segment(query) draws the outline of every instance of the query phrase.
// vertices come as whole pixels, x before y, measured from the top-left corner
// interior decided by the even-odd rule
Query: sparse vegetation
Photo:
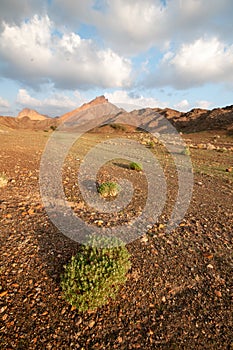
[[[82,247],[76,256],[73,256],[70,262],[64,267],[65,269],[64,273],[61,277],[61,285],[65,299],[73,306],[77,307],[78,311],[83,311],[92,310],[105,304],[109,299],[115,297],[120,287],[126,280],[126,275],[131,265],[129,260],[130,255],[125,245],[115,238],[111,239],[102,236],[96,237],[89,239],[88,245]]]
[[[51,125],[50,128],[51,130],[55,131],[57,128],[57,126]]]
[[[188,146],[186,146],[181,152],[182,155],[190,156],[191,154],[190,150]]]
[[[152,141],[148,141],[146,145],[148,148],[154,148],[155,147],[155,143]]]
[[[98,192],[101,196],[105,198],[110,197],[115,197],[119,193],[121,189],[119,185],[115,182],[105,182],[101,184],[97,187]]]
[[[7,185],[8,181],[8,179],[5,173],[0,173],[0,188],[3,187],[5,187]]]
[[[187,189],[189,185],[184,177],[184,183],[179,182],[178,171],[186,171],[185,156],[181,155],[181,142],[174,145],[179,164],[178,170],[174,158],[158,138],[152,151],[164,172],[167,188],[157,189],[165,192],[166,200],[157,221],[153,224],[153,212],[144,220],[146,234],[134,240],[134,229],[131,225],[142,213],[153,187],[147,186],[147,180],[143,173],[128,169],[131,161],[142,162],[143,171],[148,172],[139,155],[126,160],[122,154],[102,165],[96,176],[96,182],[115,181],[121,185],[118,179],[123,178],[130,182],[134,191],[131,201],[123,208],[116,203],[116,212],[103,212],[85,202],[77,182],[77,175],[82,161],[91,148],[110,138],[109,128],[104,132],[87,132],[78,139],[67,154],[61,173],[65,196],[75,215],[92,227],[94,232],[114,232],[126,228],[127,249],[133,255],[130,259],[132,266],[126,275],[128,281],[119,287],[115,300],[110,299],[108,304],[93,311],[83,312],[70,305],[61,295],[61,274],[66,273],[62,265],[70,263],[72,255],[76,256],[81,246],[67,237],[50,221],[43,208],[38,185],[39,159],[52,132],[46,122],[38,131],[10,129],[0,135],[1,162],[0,173],[4,171],[8,178],[8,185],[0,189],[1,234],[0,265],[1,329],[0,348],[6,349],[10,346],[15,349],[40,348],[61,349],[65,343],[69,348],[94,349],[127,348],[127,344],[146,350],[159,347],[170,348],[188,348],[195,342],[196,349],[207,348],[228,349],[232,343],[232,334],[229,324],[233,314],[230,295],[232,276],[232,233],[233,171],[225,171],[233,166],[233,138],[225,135],[225,131],[183,134],[184,142],[190,146],[194,180],[194,194],[185,217],[170,235],[166,234],[171,216],[178,202],[179,186]],[[198,143],[208,144],[216,132],[222,136],[215,144],[216,150],[200,149],[196,147]],[[126,137],[139,142],[153,139],[141,133],[128,133]],[[78,300],[76,305],[80,305],[80,288],[75,290],[73,285],[72,292]],[[217,153],[220,147],[227,147],[227,152]],[[91,291],[81,294],[94,299]],[[88,187],[90,179],[87,174],[84,184]],[[28,317],[28,307],[32,307],[32,317]],[[135,231],[141,232],[141,221]],[[118,195],[125,194],[123,187]],[[220,279],[213,278],[215,271]],[[103,302],[108,302],[108,294]],[[187,315],[192,317],[187,323]],[[210,277],[205,284],[206,276]],[[42,132],[47,128],[49,132]]]
[[[115,123],[111,123],[113,124],[109,124],[112,128],[118,131],[126,131],[126,127],[124,125]]]
[[[140,171],[144,170],[143,169],[142,165],[139,163],[135,162],[131,162],[129,165],[129,168],[133,170]]]

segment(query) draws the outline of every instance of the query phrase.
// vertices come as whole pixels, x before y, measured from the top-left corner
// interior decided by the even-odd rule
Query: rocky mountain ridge
[[[41,114],[34,110],[26,108],[21,111],[16,118],[14,117],[10,117],[0,116],[0,128],[20,129],[43,130],[56,127],[61,124],[73,121],[81,115],[83,111],[87,110],[94,106],[98,106],[99,110],[101,111],[100,107],[111,107],[112,115],[117,114],[122,114],[122,121],[129,124],[133,123],[136,117],[141,120],[141,126],[145,125],[146,121],[153,120],[159,114],[169,120],[176,128],[178,130],[186,133],[203,131],[208,130],[225,130],[233,133],[233,105],[220,108],[215,108],[210,110],[195,108],[187,112],[181,112],[168,108],[143,108],[139,110],[135,110],[130,112],[126,112],[112,104],[103,96],[99,96],[93,100],[57,118],[51,118]],[[132,127],[128,129],[132,132]],[[111,122],[111,118],[109,118],[109,123]]]
[[[49,116],[43,115],[39,113],[35,110],[27,108],[24,108],[20,113],[19,111],[17,118],[29,118],[31,120],[46,120],[48,117]]]

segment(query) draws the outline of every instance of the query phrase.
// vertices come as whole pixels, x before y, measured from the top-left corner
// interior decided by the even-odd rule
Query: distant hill
[[[40,114],[34,110],[26,108],[21,111],[16,118],[12,117],[0,117],[0,128],[43,130],[55,127],[65,123],[67,130],[77,125],[77,118],[83,118],[84,122],[87,121],[92,120],[91,107],[98,106],[98,111],[96,118],[100,117],[107,113],[107,120],[106,124],[110,124],[114,123],[114,115],[117,115],[123,123],[134,125],[135,119],[139,120],[139,127],[143,128],[152,125],[151,123],[155,122],[158,115],[164,116],[167,119],[175,126],[178,131],[187,132],[197,132],[207,130],[223,130],[233,132],[233,105],[221,108],[217,108],[210,110],[197,108],[193,109],[188,112],[181,112],[168,108],[161,109],[159,108],[144,108],[130,112],[129,113],[108,102],[108,100],[103,96],[99,96],[93,100],[57,118],[51,118],[45,115]],[[111,128],[107,127],[98,128],[98,131],[105,132],[109,132]],[[126,131],[132,131],[136,128],[128,127],[127,126]],[[90,113],[88,110],[90,107]],[[94,130],[97,131],[96,127]],[[87,113],[82,112],[87,111]]]
[[[10,117],[0,116],[0,128],[20,129],[39,130],[44,130],[48,129],[52,126],[53,127],[57,126],[59,123],[57,118],[51,118],[45,115],[43,115],[39,113],[35,110],[27,108],[24,108],[18,115],[17,117]]]
[[[16,117],[8,117],[0,116],[0,129],[6,129],[4,128],[11,129],[18,129],[39,130],[47,130],[51,128],[55,127],[59,125],[59,122],[57,118],[46,118],[43,120],[32,120],[28,117],[14,118]]]
[[[93,100],[87,103],[85,103],[81,106],[67,113],[66,113],[59,118],[62,122],[69,119],[70,118],[74,117],[79,113],[91,107],[102,104],[108,103],[108,99],[104,98],[106,97],[102,95],[102,96],[97,97]]]
[[[222,108],[216,108],[212,110],[198,109],[193,109],[186,113],[181,113],[179,117],[173,118],[173,122],[176,127],[180,130],[184,132],[195,132],[209,130],[232,130],[233,126],[233,105]]]
[[[22,118],[27,117],[31,120],[44,120],[48,118],[48,116],[43,115],[39,113],[35,110],[27,108],[24,108],[20,113],[19,111],[17,118]]]

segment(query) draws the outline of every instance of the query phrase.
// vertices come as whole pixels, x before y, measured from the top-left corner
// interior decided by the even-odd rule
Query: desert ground
[[[4,173],[8,180],[7,185],[0,188],[0,254],[1,258],[0,273],[0,349],[183,349],[233,349],[232,275],[233,217],[232,205],[233,201],[233,136],[222,131],[206,131],[181,135],[190,147],[194,176],[194,183],[192,199],[185,216],[176,229],[166,234],[166,222],[178,191],[175,184],[176,174],[173,164],[163,148],[155,144],[150,150],[161,159],[168,184],[168,202],[157,223],[148,228],[148,233],[127,245],[131,258],[132,267],[128,273],[126,284],[122,286],[115,300],[109,300],[106,305],[94,311],[80,312],[64,300],[60,284],[60,277],[64,265],[78,249],[78,244],[65,237],[51,222],[43,206],[40,195],[39,180],[40,159],[52,131],[14,130],[5,126],[0,133],[0,173]],[[130,171],[125,163],[117,161],[106,164],[98,175],[100,181],[124,176],[134,184],[135,195],[126,212],[120,215],[110,215],[92,212],[83,202],[76,184],[77,171],[85,152],[102,139],[107,137],[108,133],[90,133],[80,140],[81,146],[72,149],[66,160],[63,171],[63,182],[67,199],[78,216],[94,225],[105,226],[129,220],[139,213],[144,204],[146,185],[144,174]],[[142,142],[146,136],[139,132],[125,135],[123,131],[117,131],[117,136],[137,139]]]

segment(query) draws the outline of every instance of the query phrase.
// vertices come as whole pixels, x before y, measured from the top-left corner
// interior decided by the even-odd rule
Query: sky
[[[233,105],[233,0],[227,0],[65,0],[0,0],[0,115],[16,116],[24,107],[35,109],[40,113],[55,117],[74,109],[100,95],[104,95],[111,102],[118,105],[128,104],[142,107],[167,107],[183,111],[187,111],[193,108],[204,108],[209,109]]]

